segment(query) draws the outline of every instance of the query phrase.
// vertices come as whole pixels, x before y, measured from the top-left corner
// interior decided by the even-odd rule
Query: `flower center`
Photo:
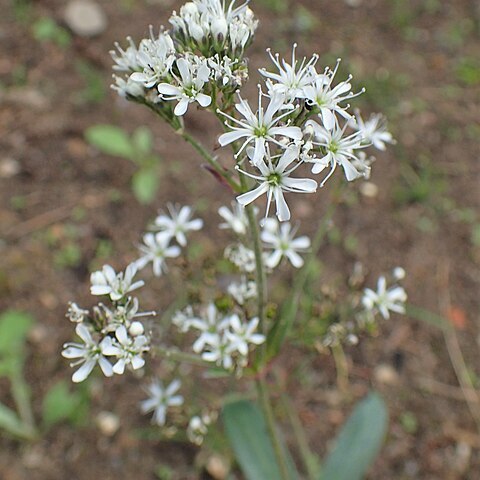
[[[339,145],[335,142],[331,142],[328,147],[330,151],[330,152],[334,153],[334,154],[338,152],[339,148]]]
[[[277,187],[281,185],[282,176],[278,173],[275,172],[268,175],[267,180],[269,184],[275,187]]]
[[[254,133],[256,137],[264,137],[267,135],[268,131],[267,127],[263,125],[258,127],[257,126],[254,130]]]

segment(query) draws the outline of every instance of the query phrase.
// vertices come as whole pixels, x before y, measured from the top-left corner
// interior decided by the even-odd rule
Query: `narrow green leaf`
[[[0,429],[4,430],[11,435],[24,438],[30,438],[32,435],[32,433],[28,427],[19,419],[15,412],[1,403],[0,404]]]
[[[9,310],[0,315],[0,356],[5,355],[5,356],[16,355],[22,352],[26,336],[33,324],[33,318],[29,314],[19,311]]]
[[[424,322],[431,325],[439,328],[445,330],[452,328],[447,319],[435,313],[425,309],[407,303],[406,308],[406,314],[411,317]]]
[[[84,133],[87,142],[98,149],[102,152],[110,155],[133,159],[135,152],[128,135],[120,128],[112,125],[104,124],[100,124],[88,127]]]
[[[279,467],[276,461],[274,450],[268,433],[266,423],[262,413],[254,403],[246,400],[240,400],[224,405],[222,416],[225,430],[238,462],[247,480],[271,480],[281,478]],[[287,451],[285,452],[292,479],[297,477],[294,465]]]
[[[132,189],[135,196],[140,203],[145,204],[151,203],[155,198],[157,191],[159,182],[158,173],[158,169],[154,168],[141,168],[132,176]]]
[[[320,478],[322,480],[361,480],[376,457],[382,445],[386,432],[388,421],[388,413],[384,402],[378,394],[370,393],[367,397],[357,404],[353,412],[340,432],[333,450],[326,459]]]
[[[77,419],[77,412],[82,402],[81,396],[77,393],[70,393],[67,382],[63,381],[59,381],[50,388],[43,399],[42,408],[42,413],[43,423],[47,428],[55,424],[65,420],[74,421]]]

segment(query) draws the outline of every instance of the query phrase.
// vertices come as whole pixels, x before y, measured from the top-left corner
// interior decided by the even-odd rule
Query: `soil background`
[[[450,358],[460,346],[472,384],[479,389],[480,279],[480,207],[479,122],[480,78],[479,3],[473,0],[400,2],[384,0],[251,1],[251,6],[262,23],[249,54],[252,82],[246,94],[253,98],[258,66],[269,65],[266,46],[288,56],[293,42],[298,42],[300,54],[320,53],[320,64],[334,64],[336,57],[343,57],[342,71],[353,71],[355,84],[368,90],[357,102],[365,112],[384,111],[397,144],[377,158],[369,185],[354,184],[350,200],[340,204],[333,220],[342,238],[328,237],[321,251],[325,286],[349,275],[356,261],[367,267],[367,282],[372,287],[378,276],[400,264],[408,272],[404,283],[411,303],[446,317],[454,328],[448,346],[440,329],[404,315],[383,323],[377,337],[364,337],[358,346],[346,348],[350,377],[347,392],[338,390],[332,357],[294,345],[276,362],[315,450],[323,457],[355,401],[375,387],[389,404],[390,424],[385,445],[370,471],[369,479],[474,480],[480,478],[480,435],[474,416],[480,416],[479,394],[471,393],[469,409]],[[70,378],[71,370],[60,354],[62,344],[72,339],[72,326],[64,316],[69,300],[89,306],[89,272],[107,262],[119,268],[135,258],[138,240],[148,222],[169,200],[191,205],[202,199],[201,213],[206,223],[202,255],[214,254],[216,245],[228,238],[217,230],[219,205],[229,203],[232,197],[202,166],[195,153],[144,107],[123,101],[109,88],[112,62],[107,51],[130,34],[136,41],[148,35],[148,25],[166,24],[176,1],[99,1],[107,17],[107,28],[95,38],[82,38],[70,32],[70,44],[35,38],[35,21],[51,17],[62,29],[65,3],[59,0],[0,0],[0,311],[15,309],[32,312],[37,323],[29,338],[26,377],[31,387],[35,415],[40,416],[42,397],[55,382]],[[186,443],[144,439],[137,432],[148,427],[148,419],[139,414],[136,403],[144,396],[137,379],[126,376],[103,382],[93,379],[89,417],[84,426],[58,425],[31,444],[0,436],[0,480],[211,478],[204,465],[211,456]],[[84,141],[84,129],[99,123],[118,125],[130,133],[142,124],[154,132],[155,152],[162,157],[160,193],[153,204],[142,207],[133,196],[129,183],[136,167],[127,160],[101,154]],[[333,186],[328,186],[311,198],[291,199],[294,211],[306,233],[313,233],[318,218],[326,211]],[[189,129],[213,150],[219,130],[214,119],[192,109],[187,118]],[[104,435],[95,420],[100,411],[115,412],[122,425],[114,436]],[[145,293],[145,305],[151,309],[172,295],[166,282]],[[8,383],[0,381],[0,401],[12,406]],[[169,467],[170,478],[157,473],[161,465]],[[291,273],[285,272],[285,282],[291,282]]]

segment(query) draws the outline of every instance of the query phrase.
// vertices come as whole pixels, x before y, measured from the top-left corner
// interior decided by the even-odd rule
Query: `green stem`
[[[181,129],[176,131],[176,133],[182,136],[187,142],[191,144],[196,151],[200,154],[203,159],[207,161],[214,171],[224,179],[232,189],[235,192],[241,192],[241,186],[230,177],[230,172],[226,171],[208,151],[190,134],[184,130]]]
[[[289,480],[290,477],[284,450],[281,444],[275,424],[274,416],[266,384],[264,378],[257,378],[256,383],[261,406],[266,420],[268,433],[272,441],[273,448],[280,471],[281,476],[281,480]]]
[[[210,362],[207,362],[197,355],[187,353],[177,350],[168,349],[160,346],[156,346],[152,348],[153,352],[165,358],[180,362],[211,368],[215,365]]]
[[[337,382],[340,392],[346,392],[348,388],[348,362],[344,351],[342,346],[339,342],[338,344],[332,346],[331,349],[335,363],[337,376]]]
[[[317,458],[310,449],[307,437],[304,429],[292,403],[288,396],[285,394],[281,394],[281,399],[288,416],[293,429],[294,434],[297,441],[298,448],[309,480],[316,480],[319,476],[320,466]]]

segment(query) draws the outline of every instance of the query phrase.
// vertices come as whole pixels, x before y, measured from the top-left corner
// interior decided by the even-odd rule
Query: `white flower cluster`
[[[135,264],[130,264],[124,272],[116,273],[112,266],[106,265],[101,270],[91,274],[91,294],[105,296],[110,300],[112,306],[108,307],[101,303],[94,307],[92,314],[87,310],[81,308],[75,303],[70,304],[67,314],[68,319],[77,324],[75,331],[83,343],[66,343],[62,354],[65,358],[74,359],[71,366],[80,366],[74,373],[71,379],[75,382],[82,382],[87,378],[97,363],[106,377],[124,373],[126,367],[136,370],[142,368],[145,363],[143,354],[149,350],[149,339],[144,334],[144,326],[137,318],[156,314],[152,312],[139,312],[139,306],[138,299],[127,295],[143,285],[143,281],[133,281],[137,270]],[[106,357],[114,359],[114,365],[109,361]]]
[[[246,48],[251,44],[258,22],[246,2],[235,8],[235,0],[231,1],[227,6],[225,0],[194,0],[182,6],[178,15],[175,11],[169,21],[172,26],[172,33],[177,43],[179,50],[183,52],[199,52],[206,57],[210,57],[216,54],[224,54],[233,59],[241,58]]]
[[[196,415],[191,418],[188,425],[187,430],[187,436],[189,440],[193,443],[197,445],[201,445],[203,443],[204,439],[208,432],[208,428],[212,422],[216,420],[217,416],[216,412],[207,412],[200,415]]]
[[[303,236],[295,238],[297,228],[293,228],[289,222],[285,222],[281,224],[274,218],[267,218],[262,224],[261,239],[264,246],[267,250],[263,252],[264,262],[267,268],[271,270],[278,266],[283,258],[287,259],[295,268],[301,268],[305,262],[299,254],[308,251],[311,244],[310,240],[307,236]],[[247,274],[255,271],[255,253],[241,242],[246,232],[247,224],[247,218],[243,207],[237,204],[230,210],[225,206],[220,207],[219,213],[227,222],[220,224],[220,228],[228,228],[235,232],[240,238],[240,242],[227,247],[225,251],[225,257],[236,266],[242,272]],[[246,284],[238,288],[234,286],[230,287],[233,291],[248,289]]]
[[[212,102],[212,97],[218,89],[229,95],[240,87],[248,75],[246,63],[243,59],[244,51],[251,43],[257,24],[252,12],[246,3],[235,8],[234,1],[227,5],[223,0],[194,0],[181,7],[178,15],[175,11],[169,21],[173,29],[169,31],[162,28],[157,36],[150,27],[150,37],[142,40],[137,47],[131,38],[127,36],[128,46],[125,50],[116,42],[116,51],[111,51],[111,56],[115,63],[112,69],[123,76],[115,74],[113,87],[122,96],[133,100],[137,99],[160,105],[168,118],[172,115],[183,116],[191,103],[197,102],[201,107],[208,107]],[[177,102],[173,112],[167,103],[172,100]]]
[[[189,206],[177,206],[170,204],[167,206],[169,215],[162,213],[154,220],[152,229],[156,232],[148,232],[143,237],[143,244],[139,248],[142,255],[134,264],[140,269],[144,268],[147,264],[152,263],[153,267],[153,272],[155,276],[160,276],[167,270],[166,259],[179,257],[181,251],[181,247],[187,246],[187,233],[191,231],[199,231],[203,226],[203,221],[200,219],[192,219],[193,213],[193,209]],[[175,239],[178,245],[171,245],[171,241]]]
[[[380,276],[377,283],[377,291],[367,288],[363,290],[359,305],[359,297],[355,295],[351,302],[353,311],[349,310],[347,314],[340,314],[342,320],[336,321],[328,326],[327,330],[321,337],[320,345],[324,347],[332,347],[344,343],[350,345],[356,345],[359,341],[359,334],[365,330],[369,331],[371,327],[376,326],[376,317],[378,313],[385,319],[390,319],[390,312],[405,314],[405,303],[407,299],[407,294],[403,287],[395,283],[405,278],[405,270],[400,267],[396,267],[390,276],[391,281],[396,284],[387,289],[387,280],[386,276]],[[337,319],[338,315],[331,315]]]
[[[219,312],[214,304],[210,302],[201,315],[195,315],[191,306],[175,314],[172,321],[183,333],[192,330],[197,331],[197,336],[193,344],[192,348],[195,353],[200,354],[202,359],[215,364],[227,370],[231,370],[235,368],[238,372],[247,365],[250,346],[262,344],[265,340],[265,335],[256,332],[258,325],[258,318],[256,317],[248,321],[242,321],[238,313],[231,313],[225,316]]]
[[[273,199],[276,204],[276,216],[281,221],[290,220],[290,211],[284,197],[286,192],[311,193],[316,191],[318,184],[314,179],[293,177],[292,173],[303,164],[311,164],[312,174],[319,174],[328,166],[331,170],[320,183],[322,187],[340,164],[348,181],[369,176],[372,160],[362,150],[372,145],[377,149],[385,150],[385,143],[393,143],[393,138],[387,130],[382,116],[374,115],[364,123],[358,111],[355,117],[348,111],[350,106],[347,102],[359,94],[352,92],[351,75],[345,80],[335,84],[339,61],[333,70],[327,67],[323,72],[318,73],[315,67],[319,56],[315,55],[309,60],[298,61],[294,45],[291,64],[268,51],[277,71],[270,72],[265,69],[259,70],[265,79],[265,90],[259,87],[258,106],[255,111],[239,94],[239,102],[234,106],[238,115],[217,111],[226,118],[225,124],[231,130],[219,136],[219,142],[222,146],[233,144],[239,172],[253,179],[259,184],[255,188],[236,197],[240,205],[247,205],[266,193],[267,198],[266,217]],[[238,166],[245,161],[254,169],[254,173]],[[268,106],[263,106],[263,98],[268,98]]]

